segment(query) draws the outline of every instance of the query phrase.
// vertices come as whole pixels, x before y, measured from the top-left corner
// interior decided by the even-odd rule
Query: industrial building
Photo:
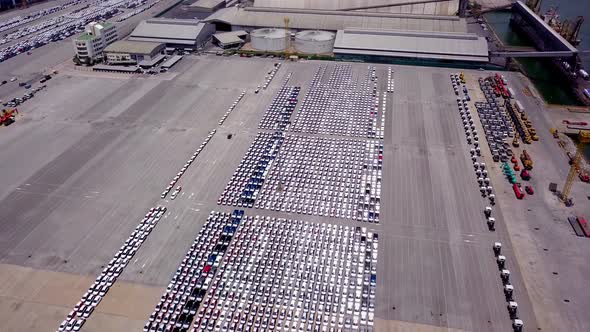
[[[83,63],[93,63],[102,60],[103,56],[103,50],[118,39],[116,27],[112,24],[108,22],[101,23],[93,22],[85,26],[85,32],[75,39],[73,41],[77,57]]]
[[[215,30],[214,26],[194,19],[167,19],[159,18],[157,19],[150,19],[142,21],[134,30],[129,37],[129,41],[140,41],[160,43],[164,43],[168,47],[186,49],[196,49],[204,46],[206,42],[210,39]]]
[[[325,31],[311,30],[313,31],[303,31],[299,32],[295,35],[294,46],[297,51],[301,53],[310,54],[315,54],[332,53],[335,40],[335,34],[331,32]]]
[[[373,11],[389,13],[423,14],[428,15],[455,15],[458,10],[459,0],[420,1],[396,0],[324,0],[320,1],[288,0],[254,0],[254,6],[261,7],[312,9],[341,10],[352,10]]]
[[[203,21],[215,24],[217,31],[224,31],[241,30],[250,31],[254,29],[272,27],[285,27],[284,19],[289,17],[289,28],[297,30],[321,30],[334,31],[350,28],[388,29],[405,30],[452,32],[464,33],[468,31],[465,19],[454,16],[443,16],[398,14],[371,12],[343,11],[300,9],[270,8],[248,7],[244,8],[234,7],[227,7],[219,10]]]
[[[136,66],[123,66],[111,65],[99,64],[93,67],[93,71],[102,72],[106,72],[125,73],[130,74],[139,73],[140,69]]]
[[[262,29],[257,29],[250,32],[250,36],[251,44],[252,48],[263,51],[282,51],[286,49],[287,45],[287,32],[285,29],[275,28],[264,28]]]
[[[338,31],[334,46],[334,55],[340,59],[362,59],[368,61],[380,62],[396,60],[401,63],[450,64],[477,65],[489,62],[489,56],[487,40],[474,34],[462,33],[420,32],[414,31],[385,30],[352,28]]]
[[[213,35],[213,43],[218,46],[224,49],[232,48],[241,46],[245,43],[248,33],[245,31],[238,30],[238,31],[225,32],[219,33]]]
[[[107,64],[136,64],[145,60],[150,61],[162,54],[165,47],[163,43],[131,41],[126,40],[115,42],[105,48],[104,52],[106,57]]]
[[[189,9],[192,10],[200,12],[213,12],[221,8],[224,8],[226,4],[226,0],[198,0],[190,5],[189,4]]]
[[[162,68],[168,69],[172,67],[177,63],[184,57],[176,54],[175,56],[173,56],[161,65]]]

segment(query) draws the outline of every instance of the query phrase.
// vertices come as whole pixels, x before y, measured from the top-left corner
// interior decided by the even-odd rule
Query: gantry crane
[[[573,185],[577,173],[582,172],[580,163],[583,155],[582,148],[583,144],[590,142],[590,132],[585,131],[581,131],[579,135],[579,142],[576,148],[576,152],[574,157],[572,158],[569,172],[561,194],[561,199],[567,207],[574,205],[570,195],[571,189]],[[580,173],[580,180],[587,180],[588,175]],[[585,177],[584,179],[581,177]]]
[[[576,153],[573,159],[572,158],[572,163],[564,185],[563,189],[561,193],[561,198],[565,205],[569,207],[573,205],[573,202],[570,196],[570,192],[574,182],[577,171],[577,166],[581,159],[582,155],[581,150],[578,145]]]

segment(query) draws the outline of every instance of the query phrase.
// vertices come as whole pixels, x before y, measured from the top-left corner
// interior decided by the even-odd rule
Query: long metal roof
[[[221,9],[209,16],[204,22],[219,22],[241,27],[284,27],[284,17],[290,18],[289,27],[297,29],[315,29],[335,31],[352,27],[381,29],[414,30],[452,32],[467,32],[466,21],[462,18],[447,16],[417,15],[405,14],[375,13],[348,11],[315,10],[275,8],[264,8],[250,7],[246,8],[230,7]]]
[[[165,56],[164,54],[160,54],[149,60],[145,59],[139,62],[138,65],[138,66],[143,67],[151,67],[160,62],[163,60],[164,60]]]
[[[197,20],[189,19],[150,19],[140,22],[140,23],[131,34],[130,40],[141,40],[163,42],[172,42],[170,40],[191,41],[194,45],[194,43],[204,26],[204,23]]]
[[[94,66],[93,65],[93,70],[100,71],[111,71],[122,72],[133,73],[138,71],[140,69],[136,66],[122,66],[110,65],[98,64]]]
[[[361,10],[394,13],[423,14],[446,15],[454,15],[458,10],[459,0],[451,0],[438,2],[420,3],[420,1],[400,0],[254,0],[254,7],[296,8],[337,10],[369,7]]]
[[[382,55],[398,57],[423,58],[447,60],[466,61],[488,62],[488,45],[485,39],[474,34],[460,33],[440,33],[412,31],[364,29],[347,29],[338,31],[335,42],[334,49],[334,54],[351,54]]]
[[[164,43],[147,42],[137,41],[121,40],[113,43],[107,46],[104,51],[108,53],[122,53],[145,54],[151,54],[157,51],[157,49],[162,47]]]
[[[226,3],[226,0],[197,0],[197,1],[193,3],[188,7],[194,7],[206,9],[212,9],[216,7]]]
[[[183,58],[183,56],[179,55],[174,55],[174,56],[170,58],[161,65],[162,68],[170,68]]]
[[[219,33],[213,35],[213,38],[217,39],[220,43],[225,44],[233,44],[242,42],[245,41],[239,37],[242,37],[247,36],[248,33],[240,30],[241,31],[235,31]]]

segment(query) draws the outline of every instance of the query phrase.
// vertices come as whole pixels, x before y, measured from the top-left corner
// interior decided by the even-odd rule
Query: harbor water
[[[580,104],[567,88],[561,86],[552,79],[553,75],[547,64],[544,60],[536,59],[526,59],[520,58],[518,61],[526,72],[526,73],[546,102],[551,104],[572,105]],[[484,15],[487,22],[504,44],[512,46],[532,46],[527,40],[521,37],[515,32],[511,28],[509,24],[511,13],[508,11],[498,11],[485,14]],[[590,14],[588,1],[554,0],[549,1],[545,0],[540,13],[545,13],[551,6],[556,7],[562,21],[566,19],[574,19],[579,15]],[[580,33],[578,37],[582,42],[576,47],[581,50],[590,50],[590,22],[585,22],[582,26]],[[582,144],[583,151],[586,160],[590,162],[590,144]],[[582,57],[582,62],[587,71],[590,71],[590,57]],[[577,138],[573,137],[575,143],[577,143]]]
[[[539,59],[524,59],[522,58],[517,60],[533,83],[546,102],[551,104],[574,105],[580,104],[574,94],[570,92],[568,88],[556,84],[555,77],[547,60]],[[498,37],[504,44],[512,46],[532,46],[527,40],[522,38],[513,31],[509,25],[511,13],[508,11],[499,11],[484,14],[486,20]],[[566,19],[574,19],[579,15],[590,14],[587,1],[551,0],[553,1],[544,1],[541,13],[545,13],[551,6],[558,8],[558,12],[562,21]],[[590,23],[586,22],[582,27],[578,38],[583,41],[577,47],[582,50],[590,50]],[[590,58],[583,58],[583,64],[586,69],[590,69]]]

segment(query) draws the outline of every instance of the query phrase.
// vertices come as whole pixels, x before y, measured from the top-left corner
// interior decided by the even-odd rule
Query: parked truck
[[[523,150],[523,152],[520,156],[521,161],[523,165],[526,170],[532,170],[533,168],[533,162],[530,156],[526,150]]]

